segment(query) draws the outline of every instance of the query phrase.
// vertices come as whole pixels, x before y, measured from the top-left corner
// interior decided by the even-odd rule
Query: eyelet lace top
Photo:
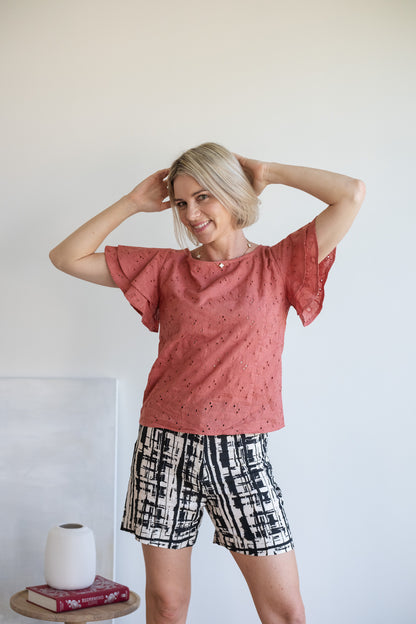
[[[193,258],[189,250],[158,249],[122,246],[105,248],[106,261],[114,280],[134,309],[141,315],[143,324],[152,331],[160,333],[158,356],[150,372],[144,395],[140,421],[143,425],[185,432],[213,435],[269,432],[284,427],[281,392],[281,360],[288,309],[293,304],[304,326],[310,324],[322,309],[325,281],[335,258],[335,249],[319,263],[314,220],[273,246],[257,246],[250,254],[220,263],[203,261]]]

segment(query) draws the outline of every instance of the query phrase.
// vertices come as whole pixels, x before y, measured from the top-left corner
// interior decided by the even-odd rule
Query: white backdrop
[[[295,314],[290,314],[284,357],[286,429],[271,436],[270,446],[296,542],[303,592],[309,624],[414,623],[413,587],[415,575],[414,504],[414,296],[415,36],[416,7],[412,0],[299,0],[290,3],[277,0],[144,2],[140,0],[3,0],[0,4],[0,53],[2,93],[1,170],[3,175],[1,245],[1,376],[102,376],[119,378],[118,478],[118,522],[122,510],[141,397],[157,347],[156,336],[147,332],[119,292],[77,281],[56,271],[48,261],[48,250],[82,222],[123,195],[148,173],[168,165],[184,149],[210,139],[248,156],[330,169],[363,178],[367,185],[367,200],[353,228],[339,248],[338,257],[327,284],[323,314],[304,330]],[[247,590],[227,551],[211,544],[212,529],[206,520],[193,559],[194,586],[189,622],[203,624],[214,621],[247,624],[258,621]],[[310,220],[323,206],[300,192],[274,186],[264,192],[261,220],[246,233],[252,239],[269,245]],[[109,243],[175,246],[170,213],[140,216],[128,221],[109,237]],[[140,550],[132,536],[118,532],[116,576],[144,596],[144,575]],[[128,618],[144,623],[144,608]]]

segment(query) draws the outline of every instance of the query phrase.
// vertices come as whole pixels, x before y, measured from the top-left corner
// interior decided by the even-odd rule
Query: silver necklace
[[[245,251],[239,256],[236,257],[242,257],[247,254],[249,250],[253,247],[253,244],[246,239],[245,238],[247,246],[247,247]],[[225,265],[222,261],[218,263],[219,268],[223,269]],[[201,252],[199,251],[196,255],[195,253],[195,258],[200,259],[201,257]],[[203,248],[204,247],[199,248],[202,250]]]

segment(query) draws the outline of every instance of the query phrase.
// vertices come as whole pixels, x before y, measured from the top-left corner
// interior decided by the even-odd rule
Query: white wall
[[[337,261],[328,281],[324,311],[311,327],[303,329],[294,313],[289,318],[284,361],[286,429],[271,436],[271,451],[295,537],[304,599],[310,624],[410,623],[414,620],[413,587],[415,568],[413,463],[415,427],[414,374],[414,282],[415,6],[411,0],[298,0],[291,3],[273,0],[147,2],[130,0],[3,0],[0,5],[0,34],[3,202],[0,252],[2,256],[1,376],[102,376],[119,378],[118,509],[120,517],[138,419],[139,403],[157,347],[156,336],[147,332],[119,292],[77,281],[56,271],[48,261],[48,250],[83,221],[117,199],[151,171],[167,166],[184,149],[210,139],[248,156],[338,170],[365,179],[368,188],[366,203],[351,232],[339,247]],[[212,529],[206,520],[194,556],[194,593],[188,622],[203,624],[214,621],[247,624],[257,621],[248,593],[227,551],[211,545]],[[311,219],[321,208],[319,202],[291,189],[272,187],[264,192],[261,221],[247,232],[250,238],[268,245]],[[111,243],[176,246],[169,213],[132,218],[108,238]],[[130,535],[117,533],[117,579],[144,595],[144,575],[139,547]],[[129,619],[144,623],[144,608]]]

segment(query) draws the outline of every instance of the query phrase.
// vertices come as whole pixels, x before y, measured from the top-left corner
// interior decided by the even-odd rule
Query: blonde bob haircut
[[[233,216],[235,226],[238,230],[251,225],[258,219],[258,212],[259,200],[250,182],[235,155],[225,148],[215,143],[205,143],[188,150],[175,160],[170,169],[167,182],[170,201],[173,210],[175,234],[180,246],[186,247],[186,236],[196,245],[200,244],[196,237],[185,227],[181,221],[175,204],[174,183],[175,178],[180,175],[188,175],[192,177],[200,184],[202,188],[210,192]]]

